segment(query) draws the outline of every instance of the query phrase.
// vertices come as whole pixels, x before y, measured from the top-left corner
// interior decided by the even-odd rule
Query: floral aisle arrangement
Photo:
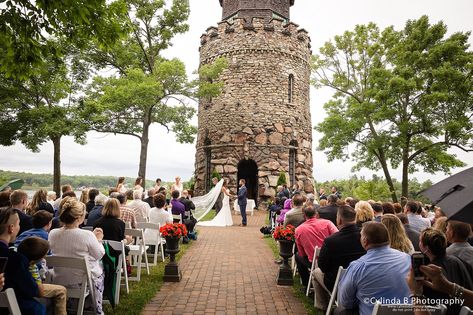
[[[280,226],[276,227],[273,236],[275,240],[279,241],[280,251],[280,255],[283,259],[283,263],[280,267],[277,280],[278,285],[293,285],[293,273],[290,265],[289,264],[288,259],[293,255],[293,251],[295,238],[295,227],[291,225],[287,225],[286,227]]]
[[[186,227],[184,224],[176,223],[171,224],[166,224],[160,228],[161,235],[165,238],[166,242],[166,251],[170,256],[170,261],[165,267],[164,277],[164,281],[169,282],[179,282],[182,278],[182,274],[178,264],[175,260],[175,255],[180,251],[179,246],[179,241],[181,237],[186,236],[188,232]]]
[[[184,236],[187,235],[187,229],[185,225],[180,223],[171,223],[173,224],[168,223],[161,227],[160,230],[161,235],[165,238],[169,237],[172,238],[179,238]]]
[[[277,226],[273,234],[274,239],[277,240],[295,241],[295,228],[294,226],[289,224],[285,228],[282,226]]]

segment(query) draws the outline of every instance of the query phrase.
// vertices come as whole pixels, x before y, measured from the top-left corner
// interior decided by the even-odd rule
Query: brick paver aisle
[[[184,276],[180,283],[165,283],[161,290],[146,307],[143,313],[147,315],[156,314],[292,314],[307,314],[302,304],[292,293],[292,287],[276,286],[276,277],[279,266],[275,264],[273,254],[263,239],[259,229],[264,223],[266,211],[255,211],[255,216],[248,216],[248,227],[235,226],[222,228],[218,227],[198,227],[199,236],[179,262]],[[241,217],[233,215],[234,224],[241,223]]]

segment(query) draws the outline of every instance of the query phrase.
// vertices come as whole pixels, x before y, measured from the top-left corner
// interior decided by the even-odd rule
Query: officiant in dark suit
[[[239,183],[240,187],[238,191],[238,204],[240,208],[240,212],[242,217],[242,222],[239,226],[246,226],[247,224],[246,208],[247,204],[247,189],[245,185],[246,181],[244,179],[240,179]]]

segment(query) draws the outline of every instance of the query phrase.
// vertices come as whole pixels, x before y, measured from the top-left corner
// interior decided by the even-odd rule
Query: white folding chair
[[[335,303],[335,305],[339,305],[338,304],[336,300],[337,295],[338,287],[339,282],[346,271],[342,266],[339,266],[339,268],[337,274],[332,292],[330,294],[330,299],[327,310],[326,311],[326,315],[330,315],[332,310],[332,307]]]
[[[128,245],[130,249],[129,254],[133,258],[134,262],[132,265],[137,267],[137,277],[129,277],[129,280],[140,281],[141,277],[142,260],[143,254],[145,259],[145,264],[148,276],[150,274],[147,254],[146,252],[147,248],[142,229],[131,229],[125,228],[125,235],[129,235],[135,238],[134,245]]]
[[[381,304],[380,302],[376,302],[375,306],[374,304],[372,315],[400,315],[398,314],[414,315],[413,309],[415,305],[409,304]],[[430,315],[445,315],[447,311],[447,307],[442,304],[437,306],[427,307],[426,305],[428,311]],[[460,311],[460,315],[466,315],[462,314]]]
[[[128,278],[126,268],[126,261],[125,256],[124,245],[123,241],[121,242],[109,240],[104,240],[103,243],[107,243],[115,251],[120,253],[118,257],[116,273],[116,277],[115,288],[116,288],[114,297],[115,305],[118,305],[121,287],[121,280],[122,274],[124,275],[127,294],[129,293]]]
[[[0,293],[0,307],[4,308],[8,308],[11,315],[21,315],[21,313],[16,297],[14,290],[11,288],[9,288],[4,291]]]
[[[146,241],[146,245],[154,245],[153,262],[148,265],[154,266],[157,265],[157,259],[158,253],[160,250],[161,254],[162,261],[164,261],[164,255],[163,244],[164,240],[163,240],[159,231],[160,229],[160,224],[151,223],[147,223],[139,222],[141,223],[137,223],[137,228],[143,229],[146,233],[147,230],[152,232],[155,236],[151,239],[147,238]]]
[[[291,260],[292,258],[291,263],[291,267],[293,271],[293,278],[296,274],[297,270],[297,266],[295,257],[296,253],[295,251],[296,247],[296,245],[294,242],[292,252],[293,254]]]
[[[459,315],[473,315],[473,311],[467,306],[463,306],[460,311]]]
[[[77,314],[82,315],[84,310],[84,306],[86,297],[90,295],[92,300],[92,305],[96,305],[96,301],[94,293],[94,287],[92,282],[90,270],[87,261],[85,257],[79,258],[66,257],[58,256],[47,256],[46,258],[47,266],[50,268],[75,269],[83,271],[84,275],[80,284],[78,288],[70,288],[66,287],[67,291],[67,297],[72,298],[79,299]],[[54,276],[52,281],[54,284]]]
[[[93,227],[91,226],[84,226],[80,229],[91,231],[93,231]]]
[[[178,220],[179,222],[177,223],[182,223],[182,216],[179,214],[175,215],[177,214],[172,214],[173,222]]]
[[[315,246],[314,251],[311,267],[309,275],[310,275],[309,278],[307,286],[306,296],[308,296],[312,284],[311,277],[312,279],[312,274],[315,269],[318,265],[317,264],[317,260],[320,252],[320,248],[317,246]],[[315,290],[314,292],[314,297],[315,295]],[[315,286],[314,287],[315,289]]]

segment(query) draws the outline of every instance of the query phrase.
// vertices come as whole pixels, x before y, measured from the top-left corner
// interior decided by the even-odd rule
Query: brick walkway
[[[276,278],[279,266],[275,264],[273,255],[258,229],[264,224],[266,211],[255,211],[255,216],[248,216],[248,227],[242,227],[237,226],[241,221],[241,216],[233,216],[235,226],[225,228],[215,227],[198,227],[199,232],[198,239],[189,249],[180,261],[183,277],[182,281],[178,283],[165,283],[159,292],[146,307],[143,314],[147,315],[156,314],[207,314],[307,314],[301,302],[292,294],[292,287],[276,286]]]

